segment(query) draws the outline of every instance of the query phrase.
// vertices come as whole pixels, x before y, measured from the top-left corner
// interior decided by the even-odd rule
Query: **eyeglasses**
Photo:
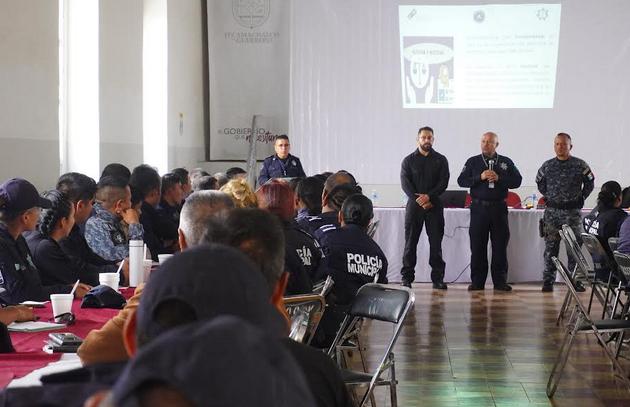
[[[72,313],[64,313],[54,317],[49,320],[51,322],[61,323],[69,326],[74,324],[76,319],[75,315]]]

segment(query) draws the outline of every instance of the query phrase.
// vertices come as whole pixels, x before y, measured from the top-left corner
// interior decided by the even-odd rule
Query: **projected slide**
[[[399,15],[401,58],[402,99],[404,108],[552,108],[554,102],[561,8],[561,4],[516,4],[512,5],[446,6],[399,6]]]

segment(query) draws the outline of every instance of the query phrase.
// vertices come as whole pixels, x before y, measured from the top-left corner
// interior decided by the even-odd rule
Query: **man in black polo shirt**
[[[418,148],[404,159],[401,166],[401,186],[408,198],[405,216],[405,245],[403,257],[402,278],[402,284],[410,288],[415,276],[414,271],[417,259],[417,244],[424,224],[426,223],[430,247],[430,254],[429,263],[432,269],[431,276],[434,289],[447,289],[444,279],[445,263],[442,257],[442,250],[441,245],[444,232],[444,225],[443,206],[439,197],[447,188],[450,175],[446,157],[433,150],[434,133],[431,127],[422,127],[418,132],[417,140]]]
[[[521,185],[522,177],[515,165],[508,157],[497,155],[496,150],[499,144],[497,135],[492,132],[487,132],[482,135],[481,144],[482,154],[474,156],[468,159],[458,179],[458,185],[462,187],[469,187],[472,198],[470,209],[470,215],[471,275],[472,284],[468,287],[469,291],[480,290],[484,289],[488,271],[487,245],[489,235],[492,247],[491,272],[495,290],[506,291],[511,291],[512,287],[507,284],[508,263],[507,258],[507,246],[509,239],[508,212],[505,200],[509,189],[517,188]]]

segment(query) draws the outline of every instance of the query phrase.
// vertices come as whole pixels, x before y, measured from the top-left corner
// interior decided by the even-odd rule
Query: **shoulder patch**
[[[2,267],[0,264],[0,284],[4,284],[4,279],[2,273]]]

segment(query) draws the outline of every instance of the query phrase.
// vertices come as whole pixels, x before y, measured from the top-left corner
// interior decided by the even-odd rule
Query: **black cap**
[[[34,207],[51,208],[52,206],[50,201],[40,196],[35,186],[25,179],[17,178],[13,178],[0,185],[0,210],[16,213],[30,209]]]
[[[139,405],[139,389],[149,383],[173,389],[194,405],[233,406],[315,406],[314,401],[301,370],[280,339],[272,337],[250,323],[233,316],[220,316],[212,320],[199,322],[172,329],[141,349],[130,361],[112,389],[113,404],[122,407]]]
[[[195,313],[193,320],[206,320],[225,314],[237,316],[261,328],[272,335],[280,337],[286,335],[287,325],[285,320],[270,302],[268,287],[263,275],[247,257],[236,249],[226,246],[216,244],[197,246],[174,255],[153,272],[142,294],[142,298],[137,310],[137,325],[136,330],[140,346],[154,339],[159,335],[173,327],[163,325],[155,319],[156,311],[160,306],[168,301],[176,300],[185,304]]]

